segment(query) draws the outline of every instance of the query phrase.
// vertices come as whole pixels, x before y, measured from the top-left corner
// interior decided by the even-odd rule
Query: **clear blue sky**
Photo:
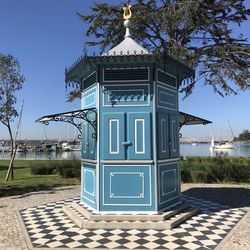
[[[23,90],[18,93],[18,98],[17,109],[19,110],[23,98],[25,103],[21,129],[21,139],[30,138],[38,139],[45,138],[44,131],[41,125],[34,123],[36,119],[44,115],[72,110],[80,107],[80,101],[72,104],[66,103],[66,92],[64,86],[64,74],[65,66],[71,65],[81,54],[83,50],[86,37],[83,35],[86,28],[75,13],[77,11],[84,13],[88,13],[92,1],[88,0],[21,0],[1,0],[0,7],[0,53],[9,53],[18,58],[21,64],[22,71],[26,78]],[[236,135],[244,129],[250,129],[250,91],[241,93],[237,96],[231,96],[223,98],[213,93],[213,90],[206,86],[200,81],[193,94],[183,101],[180,100],[180,109],[185,112],[200,116],[212,121],[213,125],[185,127],[181,130],[184,137],[200,137],[209,136],[211,132],[217,135],[219,129],[222,133],[225,129],[226,120],[229,120]],[[56,123],[51,123],[51,125],[46,127],[46,133],[48,138],[67,138],[68,134],[68,125]],[[249,20],[240,28],[235,28],[235,32],[242,32],[246,37],[250,38]],[[0,140],[8,138],[8,134],[6,129],[0,125]],[[70,131],[71,138],[74,133],[73,127]],[[110,2],[120,2],[115,0]]]

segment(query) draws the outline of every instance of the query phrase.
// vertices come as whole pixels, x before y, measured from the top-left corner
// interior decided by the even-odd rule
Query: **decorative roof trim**
[[[114,53],[114,55],[91,56],[87,56],[81,57],[70,67],[65,72],[65,79],[66,83],[71,82],[75,82],[80,84],[79,75],[84,75],[83,72],[86,71],[90,72],[90,68],[94,68],[98,65],[108,63],[125,63],[129,62],[138,63],[162,63],[166,65],[171,65],[175,64],[175,70],[178,76],[179,83],[185,79],[189,79],[193,80],[195,75],[195,71],[191,68],[183,63],[175,59],[168,55],[158,54],[143,54],[145,53],[131,55],[129,53],[125,57],[122,51],[119,56]]]

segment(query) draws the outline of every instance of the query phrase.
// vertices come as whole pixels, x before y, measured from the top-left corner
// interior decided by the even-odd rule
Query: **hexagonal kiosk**
[[[78,127],[82,134],[81,187],[81,203],[98,212],[111,213],[156,213],[181,203],[180,190],[179,137],[179,128],[184,124],[208,123],[208,121],[179,112],[178,103],[178,87],[181,82],[194,79],[194,70],[169,56],[161,54],[152,54],[132,39],[130,32],[131,20],[125,20],[124,25],[126,29],[124,40],[105,54],[98,56],[85,56],[76,61],[66,72],[66,83],[78,84],[81,90],[81,110],[43,117],[37,121],[47,124],[52,120],[67,121]],[[78,124],[73,122],[74,117],[84,120]]]
[[[124,40],[105,54],[100,56],[87,56],[81,59],[66,72],[66,82],[73,82],[81,85],[82,97],[82,109],[90,109],[89,120],[91,120],[91,109],[96,110],[97,126],[92,125],[86,121],[83,122],[82,143],[82,176],[81,201],[95,210],[109,212],[125,212],[129,211],[144,212],[154,212],[164,210],[180,202],[180,177],[179,154],[179,129],[178,86],[181,81],[194,77],[194,70],[166,55],[158,54],[152,54],[132,39],[129,30],[130,22],[125,20],[126,34]]]

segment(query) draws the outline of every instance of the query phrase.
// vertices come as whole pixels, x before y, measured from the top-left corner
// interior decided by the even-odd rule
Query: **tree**
[[[237,138],[241,141],[250,141],[250,131],[246,129],[244,130],[243,131],[243,132],[239,134],[239,138]]]
[[[20,71],[20,65],[17,59],[12,56],[13,55],[8,55],[0,54],[0,121],[8,130],[10,138],[11,144],[11,159],[15,153],[15,144],[11,124],[18,115],[18,113],[15,108],[16,98],[15,94],[18,90],[22,89],[23,84],[25,79],[24,78]],[[8,173],[11,173],[11,178],[14,179],[13,166],[13,161],[11,160]],[[8,180],[8,174],[5,180]]]
[[[240,25],[249,18],[250,10],[245,7],[244,0],[139,0],[135,0],[133,7],[133,37],[154,53],[165,53],[183,62],[192,67],[197,69],[197,75],[194,81],[180,86],[180,91],[185,93],[187,96],[192,93],[193,88],[200,79],[203,79],[205,84],[211,86],[215,92],[222,96],[233,94],[250,89],[250,74],[249,70],[250,62],[250,47],[246,39],[242,34],[238,35],[234,34],[232,30],[232,25]],[[109,47],[117,44],[123,39],[124,33],[123,23],[121,20],[121,13],[123,4],[115,5],[104,3],[94,3],[91,8],[92,13],[88,15],[77,13],[83,22],[89,24],[86,34],[90,39],[86,44],[90,46],[98,46],[102,52]]]

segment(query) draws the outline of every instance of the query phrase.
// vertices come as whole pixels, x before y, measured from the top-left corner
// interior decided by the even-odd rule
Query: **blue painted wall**
[[[99,119],[97,140],[91,136],[95,130],[87,123],[83,121],[82,168],[82,202],[96,210],[109,212],[143,211],[147,212],[163,210],[181,201],[180,199],[179,139],[178,100],[175,78],[166,74],[163,70],[159,71],[155,69],[155,65],[145,63],[139,65],[135,73],[131,64],[129,80],[123,70],[125,65],[120,65],[120,68],[115,68],[119,65],[98,66],[97,83],[85,89],[82,94],[82,108],[96,107]],[[99,144],[99,150],[96,149]]]
[[[157,166],[158,174],[157,181],[158,179],[158,210],[164,210],[169,207],[180,202],[180,182],[181,184],[180,175],[179,152],[179,119],[178,98],[177,85],[177,81],[174,76],[157,69],[156,72],[156,86],[155,90],[156,94],[156,108],[157,130],[156,137],[157,135],[157,156],[160,161]],[[157,76],[159,71],[163,74],[160,82]],[[170,81],[172,85],[166,84]],[[165,83],[161,82],[165,79]]]

